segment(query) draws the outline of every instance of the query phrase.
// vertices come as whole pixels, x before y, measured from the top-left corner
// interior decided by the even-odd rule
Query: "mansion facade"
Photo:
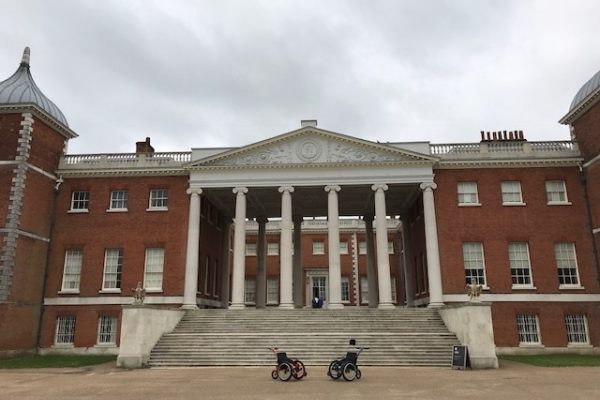
[[[474,283],[482,286],[481,301],[491,304],[494,341],[498,352],[522,349],[598,351],[600,336],[600,72],[582,87],[561,123],[571,126],[571,140],[529,142],[521,131],[480,132],[475,142],[440,144],[426,142],[378,143],[319,128],[314,120],[302,121],[300,128],[243,147],[194,149],[178,152],[157,152],[148,138],[135,144],[136,152],[77,155],[64,153],[68,141],[77,137],[60,110],[38,89],[30,73],[28,48],[17,71],[0,85],[0,354],[27,351],[118,352],[123,306],[133,303],[133,289],[140,283],[145,290],[145,304],[160,308],[310,308],[317,297],[325,309],[419,307],[443,308],[470,300],[464,286]]]

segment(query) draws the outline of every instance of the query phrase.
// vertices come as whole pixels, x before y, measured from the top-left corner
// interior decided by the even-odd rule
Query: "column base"
[[[199,310],[199,308],[194,304],[185,304],[180,307],[181,310]]]
[[[426,306],[429,308],[440,308],[446,305],[442,302],[431,302]]]
[[[376,307],[379,309],[394,309],[395,307],[396,306],[392,303],[381,303]]]
[[[344,309],[344,305],[341,303],[329,303],[331,304],[327,304],[326,308],[329,309],[333,310],[340,309]]]
[[[229,307],[230,310],[239,310],[246,309],[246,305],[242,303],[237,303],[239,304],[231,304]]]
[[[279,309],[294,309],[295,307],[293,303],[280,303],[278,306]]]

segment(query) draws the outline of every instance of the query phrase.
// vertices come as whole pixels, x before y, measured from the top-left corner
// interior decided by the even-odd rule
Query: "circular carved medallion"
[[[300,159],[306,162],[312,162],[316,161],[319,157],[322,151],[320,144],[314,140],[308,139],[299,144],[297,150],[297,154]]]

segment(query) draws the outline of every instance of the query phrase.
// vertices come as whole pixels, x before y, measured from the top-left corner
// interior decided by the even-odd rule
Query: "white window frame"
[[[250,305],[255,305],[256,303],[256,280],[254,279],[245,279],[244,290],[244,300],[245,304]]]
[[[360,241],[358,245],[359,255],[366,255],[367,253],[367,245],[366,241]]]
[[[80,249],[66,249],[65,254],[62,285],[60,293],[79,293],[81,274],[83,259],[83,251]]]
[[[257,254],[257,243],[248,243],[248,241],[245,245],[245,256],[256,256]]]
[[[501,181],[502,206],[522,206],[526,205],[523,201],[521,183],[520,181]]]
[[[117,321],[117,317],[113,315],[103,315],[98,318],[97,345],[116,345]]]
[[[56,319],[55,336],[54,341],[55,345],[62,346],[74,346],[74,341],[76,318],[74,315],[66,315],[64,316],[58,316]]]
[[[347,304],[351,303],[350,302],[350,282],[348,277],[341,277],[341,299],[342,303]],[[347,298],[344,297],[345,293]]]
[[[458,200],[458,206],[481,206],[481,203],[479,202],[477,182],[475,181],[467,181],[463,182],[458,182],[457,186]]]
[[[538,315],[530,314],[517,314],[517,329],[519,341],[519,346],[532,346],[530,345],[538,346],[542,344]]]
[[[345,255],[349,254],[349,248],[348,241],[340,241],[339,246],[339,251],[340,255]]]
[[[511,274],[512,288],[515,289],[535,289],[533,282],[533,277],[530,258],[529,247],[527,242],[510,242],[508,247],[509,261],[509,265]],[[515,258],[515,253],[510,250],[515,248],[518,244],[518,247],[525,246],[525,252],[520,252],[520,254],[525,254],[527,258]],[[515,280],[525,278],[526,274],[516,274],[517,270],[527,270],[528,272],[529,283],[515,283]]]
[[[325,245],[324,241],[313,241],[312,244],[312,254],[315,255],[324,255],[325,253]]]
[[[279,279],[277,278],[268,278],[267,281],[267,286],[266,303],[270,305],[277,305],[279,302]]]
[[[488,288],[487,284],[485,262],[485,256],[482,242],[463,242],[462,246],[463,254],[463,263],[465,274],[465,284],[472,284],[471,279],[475,278],[477,280],[477,284],[483,285],[484,288]],[[475,274],[473,274],[473,270],[475,270]]]
[[[575,243],[571,242],[559,242],[555,244],[555,258],[557,267],[557,271],[559,283],[559,289],[578,288],[576,289],[582,288],[579,273],[576,252]],[[561,282],[561,280],[566,281],[575,279],[576,282],[567,283]],[[566,274],[565,270],[570,270]]]
[[[162,287],[164,276],[163,277],[164,269],[164,248],[156,247],[146,248],[145,251],[144,276],[144,287],[147,292],[158,292],[162,291]]]
[[[109,248],[111,249],[105,249],[102,289],[101,292],[121,293],[121,278],[123,267],[123,248]],[[114,275],[114,281],[112,278]]]
[[[72,191],[71,206],[69,212],[74,213],[85,213],[89,212],[89,207],[90,191]]]
[[[568,199],[566,184],[565,180],[547,180],[545,183],[547,199],[547,205],[570,205],[572,204]]]
[[[168,211],[168,189],[151,189],[149,193],[149,200],[148,207],[147,211]]]
[[[360,278],[360,294],[361,304],[368,304],[369,300],[369,295],[368,291],[369,287],[368,283],[368,279],[365,275]]]
[[[128,211],[128,190],[111,190],[110,202],[108,212],[121,212]]]
[[[278,256],[279,254],[279,243],[277,242],[268,242],[267,245],[267,256]]]
[[[565,325],[567,336],[568,346],[589,346],[590,342],[587,318],[585,314],[566,314],[565,317]]]

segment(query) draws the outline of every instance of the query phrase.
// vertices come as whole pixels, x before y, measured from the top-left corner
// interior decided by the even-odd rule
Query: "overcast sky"
[[[0,80],[7,79],[18,67],[24,46],[31,46],[31,71],[38,86],[64,113],[71,128],[81,136],[70,143],[69,153],[134,152],[136,142],[150,136],[156,151],[185,151],[192,147],[241,146],[299,128],[301,119],[317,119],[321,128],[375,141],[476,142],[481,131],[522,129],[529,140],[569,140],[569,129],[556,122],[566,113],[577,90],[600,69],[599,1],[502,0],[402,1],[397,0],[207,1],[66,1],[0,0]]]

